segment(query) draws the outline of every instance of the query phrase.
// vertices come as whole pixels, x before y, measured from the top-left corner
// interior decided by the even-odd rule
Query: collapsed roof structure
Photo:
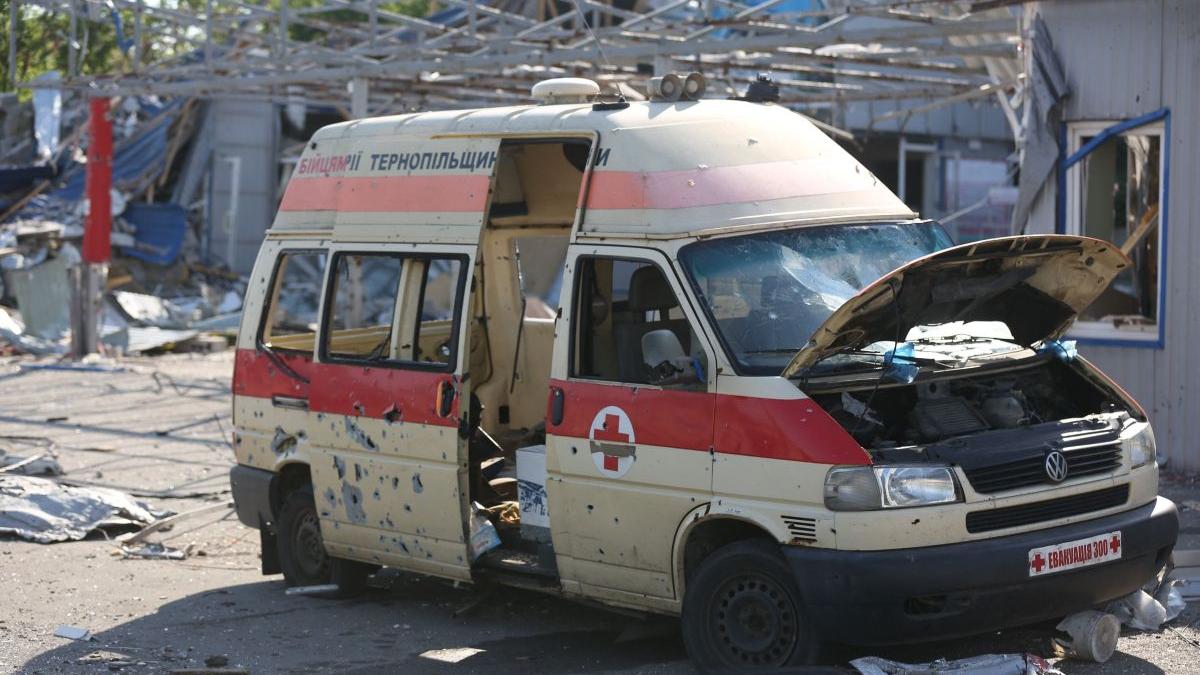
[[[268,99],[283,103],[345,106],[349,97],[355,112],[366,115],[419,109],[476,107],[528,101],[529,88],[535,81],[558,76],[585,76],[632,97],[651,73],[696,70],[707,75],[712,96],[735,96],[761,71],[771,71],[781,87],[781,102],[837,123],[839,108],[858,102],[910,102],[908,106],[881,106],[880,121],[975,98],[997,97],[1015,133],[1022,87],[1017,0],[619,0],[445,0],[425,16],[411,16],[380,0],[312,0],[294,8],[287,0],[259,5],[233,0],[108,1],[24,0],[24,4],[71,17],[70,72],[53,86],[104,96],[133,95]],[[124,73],[79,74],[77,28],[100,15],[111,17],[129,57]],[[170,42],[178,55],[155,63],[143,59],[143,46],[150,41]],[[19,30],[14,9],[8,30]]]

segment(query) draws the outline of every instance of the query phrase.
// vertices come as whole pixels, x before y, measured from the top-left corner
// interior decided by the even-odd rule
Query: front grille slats
[[[806,541],[816,541],[816,520],[812,518],[793,516],[780,516],[793,538]]]
[[[1129,485],[1125,484],[1101,490],[1048,500],[1013,506],[968,513],[966,517],[966,527],[968,532],[973,534],[1045,522],[1120,506],[1127,502],[1129,494]]]
[[[1025,459],[989,466],[964,469],[973,489],[979,493],[994,493],[1049,482],[1044,469],[1044,454],[1038,454]],[[1111,442],[1107,444],[1093,444],[1064,448],[1060,451],[1066,456],[1069,470],[1068,479],[1101,474],[1111,472],[1121,465],[1121,445]]]

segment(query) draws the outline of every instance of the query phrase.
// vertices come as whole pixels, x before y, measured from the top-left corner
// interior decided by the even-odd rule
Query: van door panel
[[[464,483],[466,466],[460,463],[463,442],[458,433],[461,395],[465,393],[458,371],[438,370],[435,363],[415,364],[412,339],[419,323],[421,341],[426,339],[426,323],[442,342],[451,336],[451,322],[420,322],[413,318],[419,310],[413,299],[420,299],[427,268],[426,258],[413,255],[411,246],[393,252],[388,246],[370,246],[371,254],[399,255],[403,263],[395,291],[399,300],[383,328],[373,325],[385,319],[371,318],[371,326],[330,329],[341,354],[364,354],[383,339],[385,358],[379,361],[334,359],[315,364],[310,400],[313,429],[309,441],[321,456],[312,464],[317,507],[327,548],[335,555],[462,579],[471,578],[466,552]],[[459,259],[458,275],[466,274],[471,262],[461,251],[444,253],[444,257]],[[448,409],[439,411],[439,392],[448,389],[453,395]],[[450,297],[463,292],[464,284],[449,287]],[[461,322],[465,303],[459,300],[457,320]],[[370,340],[358,341],[359,333],[371,333]],[[460,359],[461,349],[450,357]],[[327,299],[336,295],[331,287]]]
[[[663,256],[641,249],[572,246],[563,293],[564,323],[560,323],[556,342],[547,425],[548,471],[547,489],[552,535],[564,588],[578,587],[596,596],[617,598],[633,594],[671,600],[676,595],[673,582],[674,538],[682,518],[696,507],[709,501],[712,494],[712,445],[715,396],[704,388],[689,390],[568,376],[580,255],[632,258],[657,264],[668,278],[677,298],[687,302]],[[689,308],[685,314],[693,327],[693,337],[711,354]],[[562,420],[554,425],[555,391],[562,391]]]
[[[285,275],[284,262],[289,255],[306,256],[323,250],[324,241],[294,241],[285,246],[268,240],[263,246],[246,294],[242,327],[239,331],[232,389],[235,432],[233,440],[238,463],[274,471],[282,464],[296,460],[304,453],[301,443],[310,422],[306,408],[310,389],[313,372],[313,334],[301,332],[271,339],[273,352],[269,354],[257,345],[273,305],[272,301],[278,290],[275,277]],[[315,322],[324,269],[310,269],[308,281],[313,284],[312,318]]]

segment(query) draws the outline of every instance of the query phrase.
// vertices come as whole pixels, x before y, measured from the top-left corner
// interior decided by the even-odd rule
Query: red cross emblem
[[[1113,554],[1119,554],[1121,546],[1121,539],[1119,534],[1114,534],[1110,541],[1110,547]]]
[[[589,432],[589,437],[593,459],[601,473],[610,477],[621,477],[634,463],[636,447],[633,426],[627,413],[619,407],[607,406],[599,411],[593,420]]]
[[[1046,562],[1040,553],[1036,553],[1030,563],[1030,565],[1033,569],[1035,573],[1040,573]]]

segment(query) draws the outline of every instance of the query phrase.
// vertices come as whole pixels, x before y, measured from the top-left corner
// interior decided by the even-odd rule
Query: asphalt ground
[[[385,571],[367,595],[350,601],[285,595],[282,577],[260,575],[258,532],[240,525],[228,511],[217,510],[182,522],[155,539],[192,552],[186,560],[125,559],[115,544],[98,535],[85,541],[45,545],[0,538],[0,673],[162,673],[221,664],[255,673],[642,673],[693,674],[673,619],[636,617],[529,591],[502,588],[489,591],[421,576]],[[0,362],[0,444],[17,451],[4,437],[32,436],[52,438],[69,479],[137,491],[155,506],[179,512],[228,501],[227,472],[232,463],[229,388],[232,353],[201,356],[171,355],[122,361],[120,371],[65,371],[22,368],[23,360]],[[1104,665],[1065,660],[1057,664],[1064,673],[1200,673],[1200,606],[1190,608],[1161,632],[1123,631],[1116,656]],[[867,654],[911,662],[994,653],[1028,652],[1052,657],[1052,623],[964,639],[867,651],[830,644],[824,651],[823,664],[838,667]],[[1180,504],[1184,523],[1179,548],[1200,548],[1200,489],[1194,478],[1164,474],[1163,493]],[[56,627],[64,624],[89,629],[93,640],[77,641],[53,636]]]

